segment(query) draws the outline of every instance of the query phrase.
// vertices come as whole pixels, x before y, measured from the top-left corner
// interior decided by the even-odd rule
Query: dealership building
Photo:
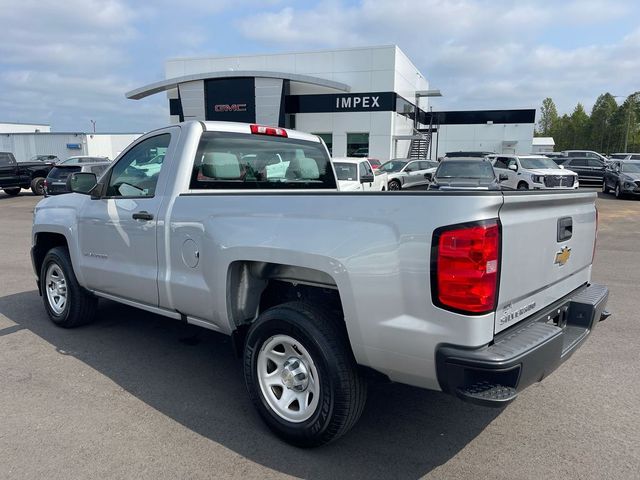
[[[535,109],[463,111],[439,111],[428,104],[431,98],[440,96],[440,90],[431,88],[426,78],[397,46],[386,46],[281,54],[173,59],[166,62],[164,80],[127,92],[127,98],[138,100],[164,91],[168,98],[171,123],[189,120],[207,120],[230,121],[276,125],[316,134],[322,137],[335,157],[367,152],[369,156],[383,160],[402,157],[438,158],[448,151],[467,150],[482,150],[503,153],[527,153],[531,151],[535,117]]]

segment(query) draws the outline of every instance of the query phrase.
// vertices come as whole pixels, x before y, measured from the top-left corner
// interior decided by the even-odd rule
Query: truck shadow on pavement
[[[0,312],[18,325],[8,329],[27,329],[56,347],[59,353],[75,357],[115,382],[132,395],[193,431],[218,443],[253,461],[276,471],[299,477],[317,479],[356,478],[418,478],[450,459],[479,434],[501,411],[468,405],[450,396],[397,384],[370,386],[368,400],[362,419],[351,432],[335,443],[318,449],[304,450],[289,446],[272,435],[259,418],[246,394],[242,374],[242,364],[234,355],[228,337],[101,299],[99,314],[94,324],[71,330],[55,327],[45,315],[41,300],[35,290],[0,298]]]

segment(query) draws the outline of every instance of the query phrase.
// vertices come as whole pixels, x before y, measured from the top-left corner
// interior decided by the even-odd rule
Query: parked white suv
[[[497,174],[506,174],[508,179],[502,182],[503,186],[519,190],[538,189],[577,189],[579,185],[577,173],[560,167],[551,159],[542,155],[522,155],[498,154],[488,156]]]
[[[333,158],[332,161],[337,178],[340,191],[385,191],[389,188],[387,187],[388,175],[385,173],[374,175],[374,171],[368,159],[364,158],[343,157],[341,158]]]

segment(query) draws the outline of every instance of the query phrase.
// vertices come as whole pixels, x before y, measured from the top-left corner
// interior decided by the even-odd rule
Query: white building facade
[[[396,46],[387,46],[281,54],[179,59],[167,60],[165,67],[166,79],[126,93],[128,98],[139,99],[155,93],[166,92],[170,107],[170,123],[186,120],[218,120],[277,125],[320,135],[335,156],[347,156],[357,153],[384,160],[407,156],[413,143],[428,143],[421,155],[434,158],[452,150],[482,150],[528,153],[531,147],[535,110],[514,110],[467,112],[430,112],[428,108],[429,83],[405,54]]]

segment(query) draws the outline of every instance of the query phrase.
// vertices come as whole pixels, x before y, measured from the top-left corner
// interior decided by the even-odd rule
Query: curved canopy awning
[[[125,94],[126,98],[138,100],[154,94],[176,88],[179,84],[192,81],[196,81],[208,79],[242,77],[254,77],[284,79],[301,83],[305,83],[330,88],[344,92],[350,92],[351,88],[349,85],[343,83],[312,76],[282,72],[260,71],[236,71],[224,71],[194,74],[177,77],[158,82],[153,83],[130,91]]]

